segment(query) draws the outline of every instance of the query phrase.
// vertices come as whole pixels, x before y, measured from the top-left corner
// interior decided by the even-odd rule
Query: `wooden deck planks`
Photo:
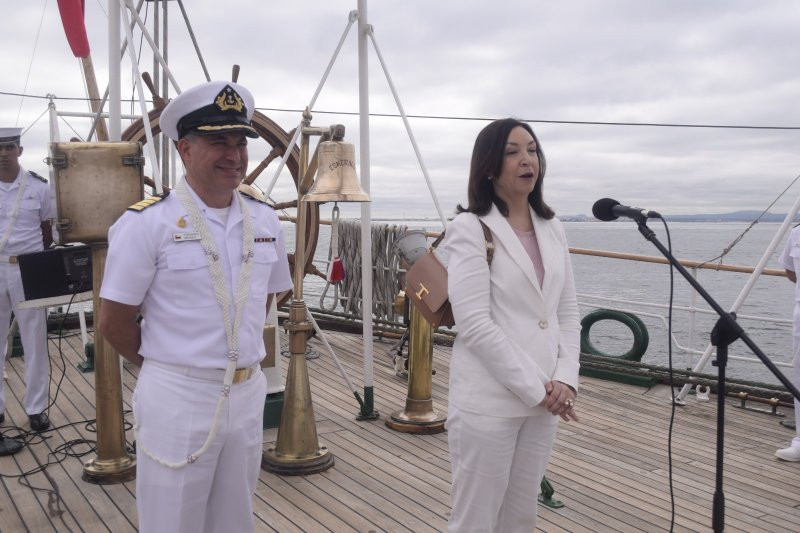
[[[309,343],[321,356],[308,362],[318,436],[336,457],[336,466],[323,473],[301,477],[279,477],[262,471],[254,503],[257,531],[405,531],[444,531],[449,513],[449,459],[446,434],[420,436],[395,432],[384,426],[385,416],[403,408],[408,384],[396,376],[391,362],[393,342],[375,342],[374,389],[379,421],[355,421],[359,406],[320,341],[314,338]],[[669,422],[669,392],[663,387],[648,389],[582,377],[579,404],[581,423],[561,424],[547,475],[566,507],[554,510],[539,505],[539,532],[633,532],[668,531],[670,521],[666,438]],[[101,486],[87,484],[80,479],[85,458],[68,458],[29,479],[50,492],[32,491],[9,476],[34,467],[67,440],[96,437],[79,421],[94,418],[94,374],[81,374],[73,366],[84,358],[79,336],[61,338],[63,361],[54,339],[50,344],[54,381],[64,374],[56,405],[49,411],[55,427],[45,442],[34,441],[16,456],[0,458],[0,531],[136,531],[135,483]],[[791,438],[791,432],[776,424],[779,418],[736,408],[738,401],[727,402],[725,460],[726,532],[800,532],[800,464],[777,462],[771,454]],[[690,399],[687,406],[676,409],[672,446],[676,513],[675,531],[709,532],[714,488],[716,405]],[[356,335],[334,333],[327,336],[352,382],[358,387],[363,373],[361,338]],[[22,359],[9,360],[6,422],[28,427],[22,405]],[[446,414],[449,347],[434,347],[433,406],[439,413]],[[138,369],[123,365],[123,406],[128,409]],[[275,440],[276,429],[264,431],[265,444]]]

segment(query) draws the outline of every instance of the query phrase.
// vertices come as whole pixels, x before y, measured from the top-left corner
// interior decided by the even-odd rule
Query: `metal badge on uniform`
[[[201,240],[201,237],[199,233],[174,233],[173,236],[173,241],[175,242],[194,241]]]
[[[257,243],[264,243],[275,242],[276,238],[274,237],[255,237],[254,242]]]
[[[185,218],[187,216],[185,215],[184,215],[177,220],[177,226],[181,228],[185,228],[187,226],[187,222]]]

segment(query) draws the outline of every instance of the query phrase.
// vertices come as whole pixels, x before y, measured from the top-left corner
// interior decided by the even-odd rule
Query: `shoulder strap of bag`
[[[487,264],[491,265],[495,249],[491,232],[487,225],[481,220],[478,220],[481,224],[484,235],[486,249],[487,255]]]
[[[488,226],[481,220],[479,220],[484,235],[487,258],[487,263],[491,265],[495,249],[491,232]],[[443,231],[430,246],[431,251],[437,247],[443,239],[446,233]]]

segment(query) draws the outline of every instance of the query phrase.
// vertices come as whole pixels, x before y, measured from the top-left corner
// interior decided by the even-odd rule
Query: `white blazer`
[[[569,252],[563,227],[557,219],[546,220],[531,212],[545,272],[541,289],[531,259],[505,217],[493,206],[490,212],[480,218],[491,230],[495,246],[493,262],[488,267],[482,228],[475,214],[461,213],[448,225],[444,245],[448,255],[448,290],[458,332],[453,348],[450,369],[450,405],[464,411],[503,417],[529,416],[545,397],[545,384],[553,379],[577,388],[579,364],[579,315]]]

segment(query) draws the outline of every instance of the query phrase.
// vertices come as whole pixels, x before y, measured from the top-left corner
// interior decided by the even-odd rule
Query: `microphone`
[[[613,221],[620,217],[626,217],[631,218],[637,221],[642,221],[648,218],[662,218],[658,212],[646,210],[641,208],[622,205],[617,201],[609,198],[602,198],[594,203],[592,210],[594,217],[602,221]]]

